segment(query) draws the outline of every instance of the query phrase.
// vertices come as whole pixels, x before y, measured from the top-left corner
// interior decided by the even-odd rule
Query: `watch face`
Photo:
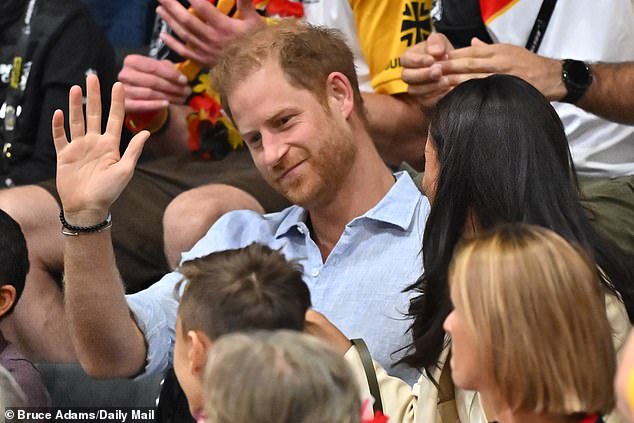
[[[563,67],[565,73],[564,77],[566,82],[580,88],[585,88],[589,86],[592,81],[592,76],[589,68],[584,62],[576,60],[566,60]]]

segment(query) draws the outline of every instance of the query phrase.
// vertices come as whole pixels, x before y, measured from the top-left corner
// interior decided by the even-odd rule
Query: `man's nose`
[[[288,151],[289,147],[287,143],[280,139],[280,137],[273,134],[262,134],[262,143],[264,155],[265,164],[271,167],[277,165]]]

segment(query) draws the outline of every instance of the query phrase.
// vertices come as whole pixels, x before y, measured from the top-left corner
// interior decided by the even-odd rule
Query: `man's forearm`
[[[634,124],[634,62],[614,64],[606,64],[598,63],[592,65],[593,81],[588,90],[580,100],[578,106],[601,117],[617,122],[628,124]]]
[[[132,318],[125,299],[123,286],[115,262],[110,229],[103,232],[66,237],[64,258],[65,274],[65,293],[66,311],[71,331],[71,335],[80,363],[86,372],[95,377],[108,378],[133,376],[142,370],[145,362],[146,350],[144,336]]]
[[[592,83],[576,105],[585,110],[611,121],[634,125],[634,74],[634,62],[625,63],[595,63],[591,65],[593,77]],[[561,77],[562,67],[560,60],[542,58],[544,64],[541,68],[541,73],[545,75],[540,81],[550,81],[546,84],[538,84],[530,80],[550,101],[559,101],[566,95],[566,88]]]
[[[448,60],[442,61],[442,77],[450,87],[474,77],[483,77],[493,73],[511,74],[526,80],[534,86],[550,101],[561,101],[568,93],[562,77],[563,61],[538,55],[518,46],[507,44],[486,44],[479,41],[468,47],[447,52]],[[593,80],[588,89],[576,104],[580,108],[609,120],[634,125],[634,61],[625,63],[592,63]],[[402,57],[401,61],[404,65],[403,80],[409,84],[410,90],[419,93],[419,97],[424,97],[424,93],[432,92],[438,78],[430,78],[432,65],[417,67],[416,54],[411,53]],[[571,57],[573,59],[583,60],[583,58]]]
[[[424,147],[427,131],[428,120],[421,108],[408,94],[391,95],[370,93],[362,93],[365,106],[367,110],[370,130],[378,150],[385,161],[390,165],[396,166],[405,161],[419,169],[424,165]]]

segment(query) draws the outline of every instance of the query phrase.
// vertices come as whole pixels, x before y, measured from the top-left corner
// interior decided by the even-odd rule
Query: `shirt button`
[[[320,269],[318,268],[314,268],[312,272],[312,276],[315,277],[319,276],[320,272]]]
[[[300,234],[304,234],[304,228],[300,226],[298,226],[297,229]]]

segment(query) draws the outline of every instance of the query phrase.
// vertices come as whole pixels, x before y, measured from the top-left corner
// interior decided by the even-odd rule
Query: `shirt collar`
[[[394,225],[406,231],[410,227],[417,208],[422,200],[422,194],[409,175],[405,172],[399,172],[395,174],[396,182],[380,202],[358,219],[366,218]]]
[[[369,219],[386,223],[397,226],[403,230],[407,230],[410,226],[418,205],[422,199],[422,195],[409,175],[405,172],[399,172],[394,175],[396,179],[395,183],[384,197],[371,209],[361,216],[352,220]],[[305,223],[307,216],[307,211],[301,207],[297,206],[292,206],[285,210],[286,215],[281,222],[275,234],[275,238],[281,237],[293,230],[301,234],[307,231]]]
[[[275,233],[275,238],[281,237],[287,234],[292,230],[299,233],[302,233],[303,229],[301,228],[305,227],[305,222],[307,218],[307,212],[304,208],[294,205],[281,212],[286,214],[279,225],[277,230]]]

